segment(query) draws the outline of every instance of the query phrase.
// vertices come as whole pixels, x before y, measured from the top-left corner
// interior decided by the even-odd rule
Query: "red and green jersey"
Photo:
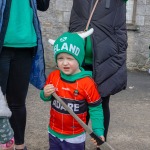
[[[85,122],[86,122],[86,120],[87,110],[88,106],[98,106],[101,102],[101,98],[99,93],[98,92],[97,87],[95,83],[92,78],[88,77],[85,77],[77,80],[73,82],[62,79],[60,75],[60,71],[58,70],[54,70],[48,77],[46,84],[53,84],[56,89],[56,92],[63,100],[73,111],[74,113],[78,115],[79,118]],[[51,104],[50,117],[50,121],[49,125],[51,129],[58,133],[66,135],[70,135],[79,134],[83,132],[84,130],[79,124],[65,109],[56,99],[52,98]]]

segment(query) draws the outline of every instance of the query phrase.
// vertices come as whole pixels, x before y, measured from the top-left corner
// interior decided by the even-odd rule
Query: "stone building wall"
[[[128,69],[134,69],[147,70],[150,66],[150,53],[149,49],[150,41],[150,0],[128,0],[127,7],[127,17],[128,39],[127,60],[127,65]],[[53,67],[55,66],[55,62],[53,57],[52,46],[47,42],[49,38],[56,39],[58,35],[68,30],[68,26],[69,22],[70,12],[72,5],[72,0],[51,0],[49,9],[45,12],[38,12],[41,23],[43,37],[43,41],[45,50],[45,56],[46,66],[49,67]]]
[[[150,43],[150,0],[131,0],[127,1],[131,4],[130,7],[133,3],[134,4],[135,10],[133,18],[132,26],[130,25],[127,26],[129,30],[128,31],[128,44],[127,61],[127,65],[129,69],[139,69],[145,71],[149,68],[150,68],[150,51],[149,47]]]
[[[55,67],[55,63],[53,55],[52,46],[48,43],[48,39],[50,38],[55,40],[59,35],[68,30],[68,26],[69,22],[70,13],[72,5],[72,0],[50,0],[50,5],[49,9],[45,12],[41,12],[39,11],[38,13],[41,24],[42,29],[43,41],[44,46],[45,50],[45,57],[46,67]]]

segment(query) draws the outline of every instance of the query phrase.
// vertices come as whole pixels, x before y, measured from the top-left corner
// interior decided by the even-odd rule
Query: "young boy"
[[[85,55],[84,48],[84,40],[81,36],[76,33],[72,33],[66,32],[59,37],[54,43],[53,41],[54,47],[54,54],[55,60],[59,69],[51,72],[47,79],[44,89],[41,91],[40,96],[43,101],[51,101],[50,120],[48,128],[49,136],[50,150],[84,150],[85,144],[85,140],[86,136],[84,130],[79,124],[65,109],[52,95],[53,92],[60,96],[67,105],[86,123],[87,108],[89,108],[90,115],[92,124],[92,128],[95,133],[104,140],[103,133],[104,132],[102,103],[101,98],[97,89],[97,87],[93,80],[91,75],[92,75],[90,71],[85,71],[81,66]]]

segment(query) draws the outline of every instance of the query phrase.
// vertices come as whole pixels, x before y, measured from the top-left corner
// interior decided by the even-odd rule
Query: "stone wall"
[[[130,7],[136,6],[135,19],[135,21],[133,18],[133,24],[130,23],[130,19],[128,22],[129,23],[128,28],[128,39],[127,60],[127,65],[128,69],[135,69],[146,70],[150,67],[150,63],[149,59],[150,55],[149,47],[150,41],[150,0],[129,0],[128,9],[131,10]],[[68,30],[69,19],[71,7],[72,7],[72,0],[51,0],[49,9],[45,12],[38,12],[41,23],[42,28],[43,40],[45,51],[45,56],[46,66],[49,67],[54,67],[55,65],[54,59],[53,56],[52,46],[47,42],[49,38],[56,39],[58,35]],[[132,19],[130,18],[132,17],[128,16],[126,17]]]
[[[49,9],[45,12],[38,12],[39,17],[41,24],[42,30],[43,40],[45,51],[45,57],[46,67],[55,67],[55,62],[53,56],[52,46],[48,43],[48,39],[50,38],[52,39],[56,39],[59,35],[68,30],[68,26],[69,22],[70,12],[72,5],[72,0],[51,0]]]
[[[128,37],[128,44],[127,61],[127,65],[129,69],[138,69],[146,71],[149,67],[150,69],[150,52],[149,48],[150,42],[150,0],[134,0],[135,1],[136,10],[135,11],[135,20],[133,20],[133,26],[131,29],[129,26]],[[133,1],[133,0],[129,0],[129,1]]]

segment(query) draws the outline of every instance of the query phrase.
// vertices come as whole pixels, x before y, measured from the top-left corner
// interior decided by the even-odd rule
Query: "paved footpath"
[[[128,82],[127,89],[111,97],[110,104],[111,118],[109,131],[108,136],[108,143],[116,150],[150,150],[150,75],[146,72],[141,72],[130,71],[128,74]],[[28,113],[27,117],[26,140],[26,144],[29,150],[48,150],[48,139],[47,130],[49,115],[49,110],[50,102],[43,102],[39,97],[39,90],[35,89],[32,85],[30,85],[27,100],[27,109]],[[95,150],[95,146],[90,142],[90,138],[87,134],[86,150]],[[49,70],[46,71],[49,72]]]

